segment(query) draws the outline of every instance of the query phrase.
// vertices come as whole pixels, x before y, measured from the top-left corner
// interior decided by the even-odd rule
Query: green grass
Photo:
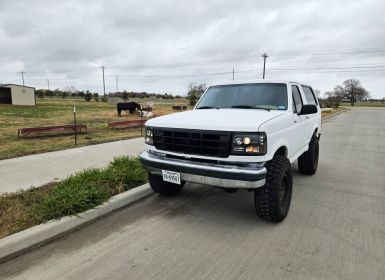
[[[138,158],[122,157],[116,157],[105,169],[87,169],[70,176],[61,182],[48,184],[39,188],[7,194],[0,195],[0,238],[19,231],[54,219],[58,219],[65,216],[75,215],[97,206],[106,201],[113,196],[143,184],[147,181],[147,174],[142,167]]]
[[[18,128],[54,125],[73,124],[73,106],[76,106],[78,124],[85,124],[88,128],[88,133],[78,135],[78,146],[82,146],[113,141],[127,139],[140,136],[140,129],[136,128],[130,129],[108,129],[107,123],[113,121],[118,121],[134,119],[140,119],[137,115],[122,116],[122,117],[117,116],[116,105],[108,102],[97,102],[93,101],[87,102],[82,99],[37,99],[37,106],[32,107],[24,106],[16,106],[0,104],[0,159],[16,157],[25,155],[70,148],[74,147],[74,136],[61,134],[49,135],[45,134],[38,137],[22,137],[18,138],[17,133]],[[171,105],[177,102],[188,102],[185,100],[160,100],[142,99],[139,103],[154,102],[154,115],[161,115],[172,113]]]
[[[381,107],[385,108],[385,103],[379,102],[356,102],[355,105],[357,107]],[[341,103],[341,105],[347,107],[351,107],[350,103]]]

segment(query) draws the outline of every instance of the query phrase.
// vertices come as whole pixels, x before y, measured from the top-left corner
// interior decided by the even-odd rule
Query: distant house
[[[0,84],[0,104],[24,105],[34,106],[36,105],[35,88],[31,87],[14,84]]]

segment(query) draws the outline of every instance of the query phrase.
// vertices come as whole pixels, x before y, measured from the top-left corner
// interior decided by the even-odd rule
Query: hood
[[[249,132],[258,131],[259,126],[263,123],[269,120],[284,114],[286,111],[272,110],[270,111],[254,109],[200,109],[167,115],[148,120],[146,123],[147,126],[177,128],[194,129],[229,131],[240,131]]]

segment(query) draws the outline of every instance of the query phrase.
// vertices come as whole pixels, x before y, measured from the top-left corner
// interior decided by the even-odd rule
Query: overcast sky
[[[80,1],[76,0],[54,1],[37,1],[0,0],[0,83],[21,83],[20,71],[25,71],[26,85],[46,89],[48,77],[51,89],[72,85],[79,89],[103,93],[101,65],[105,65],[106,92],[116,91],[116,75],[118,79],[119,90],[130,90],[162,93],[185,94],[191,82],[213,83],[232,79],[232,69],[235,68],[235,80],[262,78],[263,59],[260,54],[268,52],[266,78],[272,79],[296,80],[327,92],[347,78],[358,78],[374,98],[385,97],[385,0],[345,1],[309,1],[305,0],[275,1],[196,0],[192,1],[162,0]]]

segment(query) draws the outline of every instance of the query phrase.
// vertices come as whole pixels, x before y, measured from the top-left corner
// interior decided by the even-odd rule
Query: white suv
[[[282,221],[288,213],[291,200],[293,182],[291,164],[297,159],[300,172],[306,174],[313,174],[317,171],[321,122],[321,116],[318,101],[311,87],[294,82],[272,81],[261,80],[244,83],[227,83],[210,86],[201,97],[193,110],[159,117],[147,121],[145,131],[146,151],[140,155],[141,162],[149,172],[149,182],[154,191],[163,194],[174,194],[181,190],[185,182],[193,182],[222,188],[228,192],[234,192],[240,189],[254,190],[254,202],[257,214],[262,218],[276,222]]]

